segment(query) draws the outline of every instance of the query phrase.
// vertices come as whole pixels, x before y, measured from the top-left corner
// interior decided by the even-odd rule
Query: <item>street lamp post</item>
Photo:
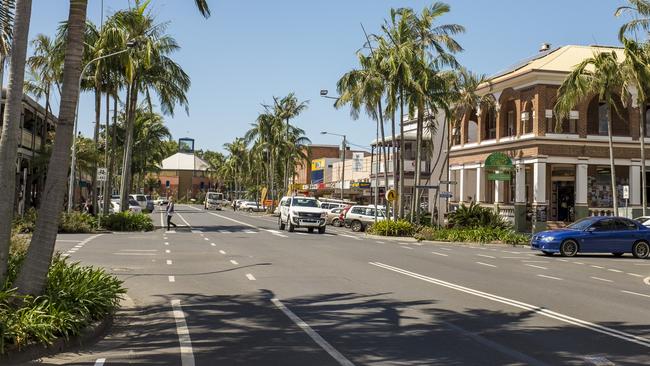
[[[72,154],[70,171],[68,197],[67,209],[68,213],[72,211],[73,205],[73,199],[75,180],[76,150],[77,131],[78,127],[79,103],[80,91],[77,97],[77,103],[74,124],[74,136],[71,155]],[[81,90],[81,84],[85,73],[90,66],[94,63],[101,60],[127,52],[137,44],[133,41],[128,41],[126,49],[98,57],[89,61],[81,71],[78,82],[79,86],[79,90]]]
[[[341,200],[344,200],[344,185],[345,171],[346,149],[347,142],[346,137],[346,135],[333,133],[324,131],[322,131],[321,134],[327,134],[341,137],[343,138],[342,143],[342,159],[341,180]]]

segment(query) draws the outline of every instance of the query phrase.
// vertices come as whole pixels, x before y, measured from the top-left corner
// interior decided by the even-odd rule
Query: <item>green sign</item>
[[[485,161],[484,167],[487,173],[487,180],[509,181],[511,178],[511,174],[510,174],[513,169],[513,164],[511,159],[505,154],[501,152],[495,152],[490,154]]]

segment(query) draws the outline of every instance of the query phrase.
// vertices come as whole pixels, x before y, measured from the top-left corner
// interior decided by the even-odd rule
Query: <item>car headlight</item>
[[[550,236],[545,236],[547,237],[542,237],[540,240],[543,242],[550,242],[554,240],[554,237]]]
[[[322,212],[320,217],[323,218],[327,218],[327,213],[326,212]]]

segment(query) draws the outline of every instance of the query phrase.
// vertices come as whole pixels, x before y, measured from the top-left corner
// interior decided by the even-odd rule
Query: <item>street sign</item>
[[[452,198],[453,196],[454,195],[450,192],[446,192],[442,191],[444,192],[440,192],[439,195],[442,198]]]
[[[107,180],[107,169],[105,168],[97,168],[97,181],[104,182]]]
[[[622,186],[623,190],[623,199],[629,199],[629,185],[624,185]]]
[[[393,202],[397,199],[397,194],[395,190],[393,189],[391,189],[387,191],[385,195],[386,200]]]

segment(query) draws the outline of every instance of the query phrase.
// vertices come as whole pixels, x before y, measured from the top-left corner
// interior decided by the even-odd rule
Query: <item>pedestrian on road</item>
[[[174,213],[174,205],[173,198],[170,198],[166,209],[167,219],[167,231],[171,230],[170,229],[170,225],[174,227],[176,229],[177,225],[171,221],[172,217]]]

